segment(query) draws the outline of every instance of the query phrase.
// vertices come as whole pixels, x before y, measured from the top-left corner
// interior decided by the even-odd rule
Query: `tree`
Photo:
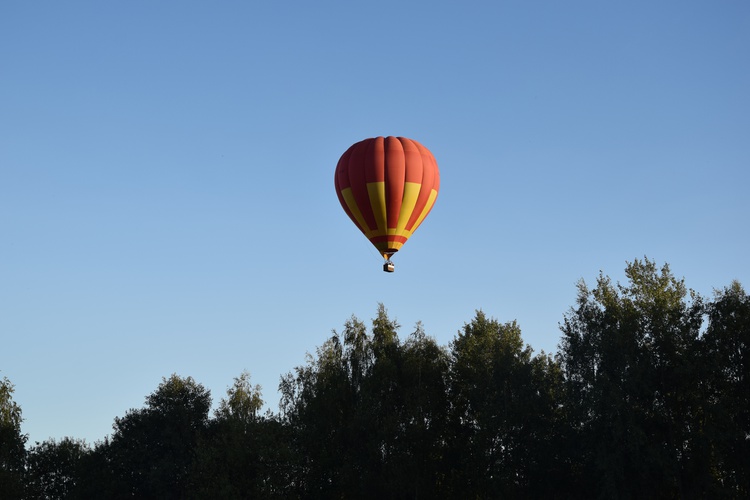
[[[735,282],[718,292],[708,307],[709,324],[704,337],[706,364],[705,378],[710,406],[708,414],[711,426],[712,459],[717,481],[730,496],[737,498],[750,496],[750,300],[739,282]]]
[[[82,440],[66,437],[59,441],[53,439],[38,443],[29,450],[27,460],[27,474],[26,479],[27,497],[39,499],[52,499],[71,498],[81,482],[81,467],[83,459],[91,451],[89,446]]]
[[[435,339],[426,335],[420,323],[394,355],[397,362],[395,380],[383,380],[379,385],[383,387],[393,386],[391,404],[383,405],[382,416],[391,418],[392,423],[388,432],[381,438],[382,442],[391,444],[381,481],[386,485],[386,496],[393,498],[439,498],[445,496],[448,471],[446,460],[448,437],[448,412],[449,406],[447,390],[449,359],[446,349],[438,345]]]
[[[262,398],[262,388],[258,385],[253,386],[250,381],[251,377],[249,372],[245,371],[238,377],[234,378],[233,386],[227,389],[227,397],[221,400],[218,408],[215,413],[216,418],[220,420],[232,420],[244,423],[250,423],[254,421],[264,402]]]
[[[109,467],[111,488],[115,497],[135,496],[143,498],[185,498],[191,488],[189,482],[199,440],[206,430],[211,402],[210,392],[190,377],[182,378],[174,374],[162,381],[157,390],[146,398],[146,407],[142,409],[131,409],[124,417],[115,419],[113,437],[99,446]]]
[[[250,373],[244,371],[234,382],[220,402],[214,418],[209,424],[206,433],[199,443],[198,454],[194,469],[193,487],[190,498],[288,498],[293,495],[289,492],[289,470],[290,454],[286,430],[275,416],[269,412],[264,416],[257,415],[263,404],[260,385],[251,385]]]
[[[307,365],[296,368],[282,379],[280,386],[282,397],[281,405],[284,422],[291,428],[298,461],[295,467],[297,476],[293,481],[306,496],[314,498],[328,498],[354,495],[362,472],[363,441],[368,432],[357,419],[357,408],[362,395],[363,383],[371,361],[368,335],[364,324],[353,316],[345,324],[342,344],[340,335],[336,332],[317,350],[315,357],[308,355]]]
[[[5,376],[0,382],[0,491],[3,497],[8,499],[21,498],[23,494],[23,477],[25,457],[25,444],[27,440],[27,436],[21,433],[22,413],[21,409],[13,400],[14,385]]]
[[[543,354],[534,358],[530,346],[524,346],[520,329],[515,322],[502,324],[477,310],[476,317],[461,330],[452,343],[449,390],[451,431],[452,496],[467,498],[537,496],[549,496],[554,489],[555,470],[552,466],[556,457],[556,444],[553,438],[557,415],[560,376],[554,360]]]
[[[647,259],[627,264],[628,285],[614,284],[600,273],[596,288],[590,291],[583,281],[579,283],[577,305],[565,316],[559,360],[563,366],[567,389],[570,420],[579,448],[570,452],[579,481],[575,489],[587,496],[605,496],[609,498],[640,497],[686,497],[706,490],[710,481],[708,471],[696,466],[705,452],[702,447],[701,394],[697,367],[700,363],[699,339],[703,310],[702,299],[693,292],[688,293],[683,281],[675,278],[666,264],[659,270],[653,262]]]
[[[341,334],[336,332],[309,358],[306,366],[298,367],[281,380],[282,416],[294,436],[298,475],[295,481],[301,496],[317,498],[345,497],[362,498],[395,498],[436,497],[441,484],[440,472],[446,439],[444,433],[447,404],[445,385],[448,364],[445,352],[418,327],[403,345],[397,335],[398,323],[388,317],[385,307],[380,303],[370,336],[364,323],[353,317],[347,321]]]
[[[404,344],[400,342],[397,333],[400,326],[397,321],[390,319],[384,306],[380,303],[377,315],[372,321],[372,361],[366,377],[356,414],[357,427],[364,430],[362,464],[369,494],[379,498],[438,498],[445,484],[445,463],[447,411],[448,407],[446,384],[448,369],[448,357],[446,351],[438,346],[434,339],[427,336],[419,323]]]

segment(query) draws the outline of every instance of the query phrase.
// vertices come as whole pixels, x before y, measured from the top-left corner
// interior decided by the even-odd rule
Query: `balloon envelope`
[[[399,250],[422,222],[433,207],[439,191],[439,174],[437,163],[429,150],[416,141],[402,137],[389,136],[365,139],[352,145],[339,159],[335,174],[335,187],[340,203],[347,214],[362,232],[386,259]]]

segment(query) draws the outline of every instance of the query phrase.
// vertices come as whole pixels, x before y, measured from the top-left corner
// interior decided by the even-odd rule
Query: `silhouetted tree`
[[[425,334],[420,323],[403,345],[397,337],[398,323],[388,318],[386,310],[381,303],[372,327],[372,341],[373,361],[365,383],[362,400],[357,412],[361,427],[368,430],[365,439],[369,449],[366,472],[368,492],[380,498],[433,498],[439,495],[444,485],[447,413],[448,405],[446,386],[448,363],[447,353]]]
[[[335,332],[318,350],[315,357],[310,356],[306,366],[299,367],[282,379],[282,413],[294,436],[294,445],[300,460],[297,465],[298,478],[295,482],[306,497],[399,498],[429,497],[440,485],[440,467],[445,441],[444,430],[447,402],[445,390],[447,355],[419,327],[404,345],[397,337],[398,323],[388,318],[385,308],[380,304],[370,336],[362,322],[353,317],[347,321],[341,335]]]
[[[718,292],[708,307],[709,324],[704,337],[706,368],[707,401],[711,403],[708,415],[711,426],[711,458],[716,480],[726,495],[735,498],[750,497],[750,298],[739,283],[735,281],[728,287]]]
[[[87,454],[91,452],[90,447],[82,440],[67,437],[58,441],[51,439],[37,444],[30,449],[27,456],[27,469],[26,480],[27,498],[42,499],[55,499],[72,498],[81,482],[82,470],[82,465]]]
[[[701,447],[703,427],[701,419],[702,398],[698,376],[698,343],[703,310],[701,298],[687,291],[682,280],[675,279],[666,264],[659,270],[648,259],[627,264],[628,285],[613,284],[609,278],[600,274],[596,288],[590,290],[580,281],[576,307],[565,316],[560,356],[566,378],[570,416],[578,448],[572,451],[573,471],[578,479],[577,491],[584,496],[601,496],[609,498],[649,498],[688,497],[706,489],[706,474],[692,466],[704,451]]]
[[[285,376],[280,384],[284,420],[293,429],[299,462],[297,469],[299,475],[296,481],[307,495],[321,498],[342,497],[365,497],[376,495],[372,478],[378,476],[381,469],[375,434],[377,415],[362,411],[367,400],[368,381],[374,361],[373,343],[364,324],[353,316],[345,325],[341,336],[336,332],[318,349],[315,357],[310,356],[306,366],[295,368],[295,373]]]
[[[20,407],[13,400],[14,385],[5,376],[0,382],[0,491],[2,498],[13,499],[23,497],[23,479],[25,456],[25,444],[27,440],[27,436],[21,433],[22,412]]]
[[[448,469],[446,458],[448,439],[448,417],[449,405],[447,389],[449,358],[446,350],[438,345],[435,339],[426,335],[420,323],[402,345],[399,355],[399,367],[397,382],[398,406],[383,408],[385,412],[399,411],[392,434],[393,451],[382,481],[386,484],[393,483],[387,491],[391,497],[410,498],[440,498],[445,492]]]
[[[553,360],[544,354],[534,357],[531,348],[523,343],[520,329],[515,322],[502,324],[478,311],[474,319],[463,328],[452,343],[449,391],[451,431],[452,497],[467,498],[548,496],[559,486],[554,479],[559,475],[556,464],[558,443],[555,433],[558,417],[560,372]]]
[[[157,390],[146,398],[146,408],[129,410],[124,417],[115,419],[112,438],[100,445],[110,474],[110,487],[115,498],[131,496],[142,498],[185,498],[191,489],[189,474],[193,467],[198,442],[207,427],[211,401],[210,392],[190,377],[183,378],[173,375],[162,380]]]
[[[199,443],[198,454],[194,469],[193,488],[189,495],[192,498],[220,498],[224,499],[265,498],[290,498],[295,490],[290,489],[289,464],[291,460],[287,434],[278,419],[270,413],[263,416],[257,415],[263,404],[260,386],[251,384],[249,372],[243,372],[227,391],[227,396],[221,400],[214,419],[210,421],[207,430]]]

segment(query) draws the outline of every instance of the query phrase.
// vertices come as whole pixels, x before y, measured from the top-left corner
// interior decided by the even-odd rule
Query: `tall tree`
[[[365,389],[357,411],[359,426],[367,430],[365,440],[367,451],[364,464],[369,485],[368,490],[378,497],[401,498],[438,498],[445,481],[444,455],[446,446],[446,433],[447,408],[446,382],[448,369],[448,355],[432,338],[426,336],[421,324],[417,324],[414,332],[402,344],[396,334],[401,325],[389,318],[384,306],[380,303],[377,316],[372,321],[372,341],[373,361],[366,380]]]
[[[396,353],[398,369],[394,381],[385,380],[380,384],[391,388],[392,403],[382,408],[384,416],[393,415],[389,433],[383,436],[382,441],[390,444],[390,454],[387,459],[382,480],[386,496],[393,498],[439,498],[445,496],[448,471],[446,460],[448,433],[448,404],[447,385],[449,358],[446,349],[438,345],[435,339],[426,335],[420,323]]]
[[[531,348],[523,343],[520,329],[515,322],[502,323],[488,317],[481,311],[477,311],[475,318],[464,326],[452,343],[451,354],[450,381],[452,472],[452,496],[466,498],[540,496],[548,494],[547,485],[553,483],[554,470],[546,468],[552,461],[544,462],[545,454],[555,456],[552,440],[558,404],[559,373],[553,360],[544,354],[534,358]]]
[[[709,324],[704,337],[706,364],[706,378],[710,408],[711,435],[713,467],[716,472],[716,480],[732,498],[750,497],[750,297],[736,280],[729,286],[718,292],[708,307]]]
[[[357,393],[356,381],[363,375],[356,370],[362,365],[362,354],[354,352],[353,344],[363,345],[361,337],[366,335],[364,324],[352,317],[345,325],[344,337],[348,343],[346,357],[339,334],[335,332],[323,345],[317,348],[315,357],[308,354],[307,363],[282,377],[279,388],[281,393],[281,416],[285,425],[291,428],[295,457],[293,482],[303,496],[311,498],[335,498],[344,495],[344,470],[350,466],[347,455],[351,446],[348,435]]]
[[[27,436],[21,433],[22,413],[21,408],[13,401],[14,386],[6,376],[0,380],[0,491],[3,497],[8,499],[21,498],[23,494],[23,477],[25,457],[25,444],[27,440]]]
[[[58,499],[74,497],[81,482],[83,460],[91,451],[89,446],[82,440],[66,437],[58,441],[51,439],[37,444],[29,450],[27,460],[27,473],[26,477],[27,497],[41,499]]]
[[[341,334],[335,332],[307,363],[282,379],[282,415],[294,433],[299,458],[297,486],[305,497],[401,498],[434,497],[440,482],[439,470],[445,441],[443,430],[446,412],[445,381],[447,357],[444,351],[418,327],[404,345],[397,336],[398,322],[390,319],[381,303],[373,320],[371,336],[363,323],[354,317],[347,321]]]
[[[230,420],[245,424],[249,424],[257,420],[258,414],[264,403],[262,396],[262,388],[257,384],[253,386],[251,383],[251,377],[249,371],[244,371],[239,377],[235,377],[233,384],[227,391],[226,398],[222,398],[216,411],[215,415],[218,420]]]
[[[206,430],[211,402],[210,392],[190,377],[183,378],[174,374],[162,381],[157,390],[146,398],[146,408],[129,410],[124,417],[115,419],[114,432],[111,439],[100,445],[110,467],[111,487],[116,497],[135,496],[142,498],[185,498],[191,487],[189,481],[199,439]]]
[[[702,323],[703,304],[700,297],[686,289],[683,281],[675,278],[666,264],[659,270],[654,262],[644,258],[626,266],[627,285],[615,284],[601,273],[594,289],[590,291],[583,281],[579,283],[577,304],[565,317],[562,328],[563,336],[559,358],[564,368],[572,427],[577,431],[578,452],[576,468],[580,482],[576,487],[590,496],[602,495],[610,498],[645,497],[688,497],[691,493],[705,490],[707,477],[704,471],[691,468],[702,451],[700,407],[702,400],[696,366],[699,362],[699,336]]]
[[[234,382],[220,402],[215,414],[215,418],[210,421],[206,432],[199,443],[197,459],[194,465],[191,498],[222,498],[226,499],[263,498],[288,498],[294,496],[294,490],[290,486],[288,437],[285,429],[274,415],[268,413],[264,416],[259,415],[263,402],[260,385],[251,385],[250,374],[245,370]]]

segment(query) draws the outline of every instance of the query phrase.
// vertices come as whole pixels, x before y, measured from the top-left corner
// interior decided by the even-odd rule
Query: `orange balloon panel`
[[[341,157],[337,165],[335,175],[335,187],[340,203],[350,218],[386,259],[399,250],[425,218],[433,206],[439,192],[439,172],[435,159],[429,150],[416,141],[401,137],[388,136],[366,139],[351,146]]]

